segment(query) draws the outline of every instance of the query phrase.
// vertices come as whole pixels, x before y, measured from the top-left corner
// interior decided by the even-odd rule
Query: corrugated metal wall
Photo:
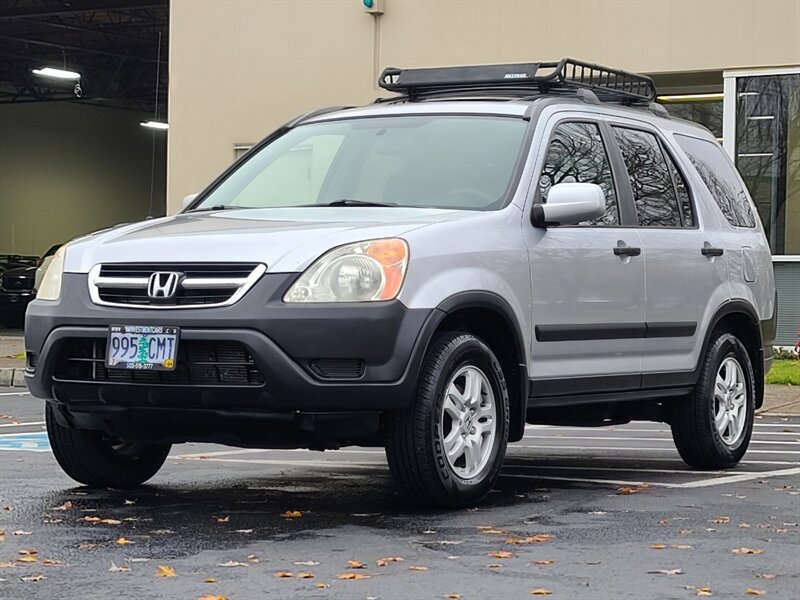
[[[798,336],[800,328],[800,262],[774,262],[774,268],[776,288],[778,293],[778,319],[776,345],[793,346],[798,343]]]

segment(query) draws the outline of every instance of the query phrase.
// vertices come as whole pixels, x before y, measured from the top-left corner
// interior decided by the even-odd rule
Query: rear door
[[[646,274],[645,293],[645,321],[646,327],[642,359],[643,389],[689,384],[698,359],[697,349],[702,343],[702,323],[709,317],[704,314],[729,298],[724,240],[716,227],[697,210],[683,168],[678,164],[665,139],[657,130],[639,122],[615,121],[609,124],[624,160],[633,197],[639,235],[642,241]]]
[[[640,382],[644,319],[644,263],[639,235],[613,178],[625,169],[608,151],[607,130],[597,116],[557,113],[547,122],[543,144],[538,152],[534,189],[531,194],[534,202],[546,202],[549,187],[562,182],[585,182],[599,184],[606,196],[606,212],[600,219],[575,226],[563,226],[535,229],[526,218],[523,223],[532,273],[532,346],[531,357],[532,395],[540,397],[636,389]]]

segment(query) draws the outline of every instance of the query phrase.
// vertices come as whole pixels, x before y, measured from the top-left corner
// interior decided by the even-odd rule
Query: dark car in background
[[[50,248],[43,257],[12,255],[0,255],[0,324],[12,328],[22,328],[24,321],[24,317],[27,306],[35,297],[38,284],[52,257],[61,245],[57,244]]]

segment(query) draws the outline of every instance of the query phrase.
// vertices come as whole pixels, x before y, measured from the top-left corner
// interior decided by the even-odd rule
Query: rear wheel
[[[135,487],[147,481],[156,474],[164,463],[171,448],[171,444],[151,444],[127,443],[105,437],[101,432],[68,428],[58,423],[52,406],[48,403],[46,407],[46,421],[48,436],[54,455],[58,463],[67,475],[78,482],[93,487],[107,487],[123,489]]]
[[[414,405],[407,410],[390,415],[387,420],[386,452],[391,472],[406,495],[419,504],[454,507],[471,505],[483,499],[490,491],[499,474],[505,454],[508,435],[508,395],[502,369],[489,347],[474,335],[463,333],[448,333],[436,339],[429,350],[421,373]]]
[[[752,434],[756,391],[754,383],[755,376],[747,350],[735,335],[728,333],[718,333],[710,340],[697,385],[691,397],[686,402],[674,402],[671,408],[671,425],[674,441],[681,456],[688,465],[697,468],[729,468],[735,466],[745,454]]]

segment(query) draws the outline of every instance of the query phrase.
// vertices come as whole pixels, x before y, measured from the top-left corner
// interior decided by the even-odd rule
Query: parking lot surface
[[[382,449],[354,448],[331,452],[238,449],[205,444],[176,445],[166,465],[149,485],[134,491],[96,490],[80,487],[62,474],[49,450],[42,417],[42,403],[19,389],[0,389],[0,598],[26,599],[81,598],[191,599],[222,596],[235,600],[256,598],[493,599],[542,597],[598,599],[717,598],[799,598],[800,589],[800,417],[759,417],[746,459],[731,472],[690,471],[680,459],[664,424],[640,423],[595,429],[528,426],[523,442],[511,445],[497,490],[479,507],[449,512],[419,509],[409,504],[393,489]]]

